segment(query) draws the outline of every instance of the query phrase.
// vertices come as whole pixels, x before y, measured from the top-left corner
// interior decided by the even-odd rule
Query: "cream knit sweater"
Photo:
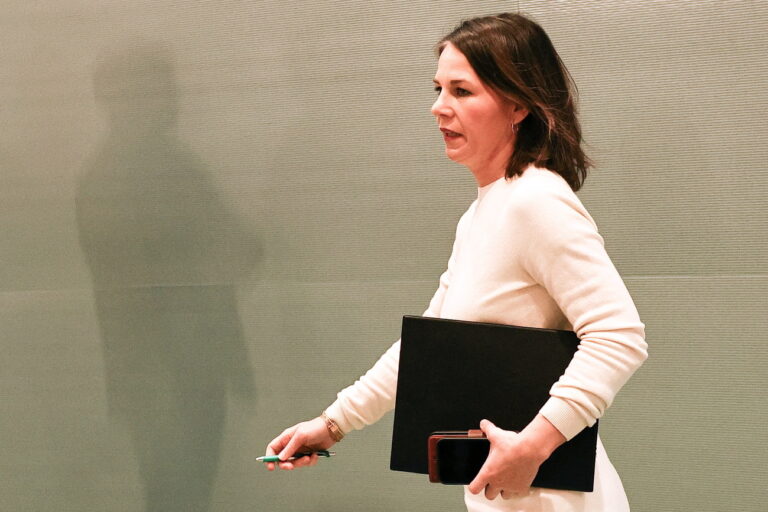
[[[602,239],[593,220],[565,181],[552,171],[530,167],[520,176],[510,180],[502,178],[479,189],[478,197],[459,221],[451,258],[424,316],[524,326],[575,330],[582,343],[563,376],[551,387],[550,398],[540,411],[568,440],[601,417],[622,386],[647,357],[644,329],[630,295],[605,251]],[[326,410],[345,433],[372,424],[395,405],[400,341],[394,343],[365,375],[338,394],[338,399]]]

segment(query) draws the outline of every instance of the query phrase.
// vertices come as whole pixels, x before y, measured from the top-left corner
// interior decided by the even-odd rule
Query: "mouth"
[[[458,137],[462,135],[461,133],[455,132],[446,128],[440,128],[440,130],[444,135],[445,137],[450,138]]]

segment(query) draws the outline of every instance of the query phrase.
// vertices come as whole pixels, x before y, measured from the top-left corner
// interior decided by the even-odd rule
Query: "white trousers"
[[[493,500],[486,499],[483,493],[476,495],[471,494],[465,485],[464,491],[465,501],[468,512],[625,512],[629,512],[629,505],[620,479],[615,469],[608,458],[598,435],[596,458],[594,492],[588,493],[537,488],[532,488],[528,495],[513,498],[506,500],[499,496]]]

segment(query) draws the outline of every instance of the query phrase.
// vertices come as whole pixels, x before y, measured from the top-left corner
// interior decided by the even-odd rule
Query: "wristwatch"
[[[321,417],[324,421],[332,439],[336,442],[340,441],[344,438],[345,434],[340,428],[336,421],[331,418],[327,415],[326,411],[322,411]]]

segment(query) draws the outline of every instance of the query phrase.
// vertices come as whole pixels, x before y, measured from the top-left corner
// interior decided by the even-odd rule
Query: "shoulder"
[[[565,201],[578,201],[577,197],[565,180],[558,174],[547,169],[532,167],[528,167],[521,176],[506,181],[505,185],[508,190],[508,200],[517,204],[532,206],[543,200],[548,201],[556,200]]]
[[[477,199],[470,204],[467,210],[463,213],[459,220],[457,224],[456,231],[456,238],[463,236],[461,235],[466,232],[471,224],[471,220],[477,207]]]
[[[505,182],[499,200],[503,203],[502,207],[506,213],[519,220],[531,223],[535,225],[544,222],[555,222],[560,223],[575,220],[586,221],[594,226],[594,221],[582,203],[564,179],[558,174],[547,169],[533,167],[529,167],[522,175]]]

